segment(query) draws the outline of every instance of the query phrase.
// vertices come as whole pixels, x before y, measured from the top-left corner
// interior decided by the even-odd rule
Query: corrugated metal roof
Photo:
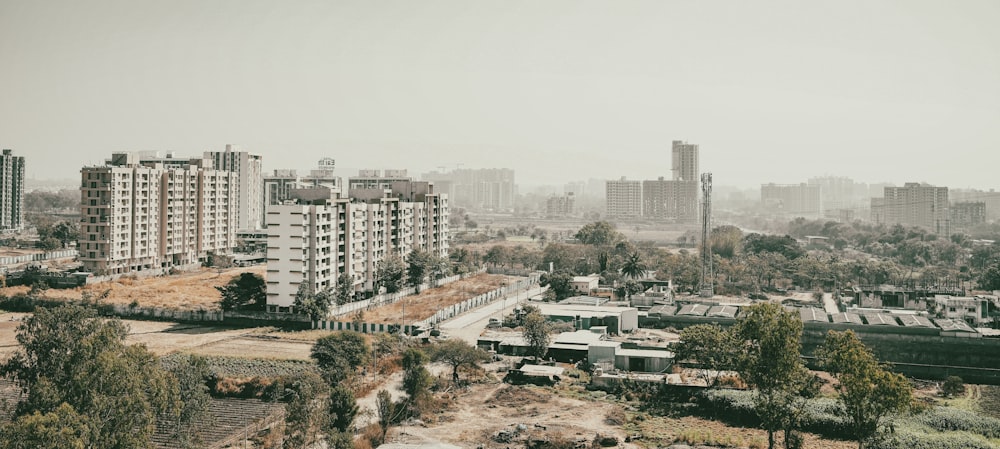
[[[707,313],[707,316],[716,317],[735,318],[735,317],[739,310],[736,306],[730,306],[721,305],[717,306],[711,307]]]
[[[854,313],[844,312],[833,314],[831,315],[833,323],[850,324],[863,324],[860,316]]]
[[[799,309],[800,317],[803,322],[829,322],[829,319],[825,311],[821,309],[812,307],[804,307]]]
[[[864,313],[863,316],[869,325],[883,325],[898,326],[898,324],[893,316],[888,314],[876,313]]]
[[[898,317],[900,322],[907,327],[925,327],[932,328],[936,327],[930,320],[925,317],[921,316],[913,315],[899,315]]]
[[[976,330],[974,329],[962,320],[957,320],[943,318],[933,320],[943,331],[976,333]]]
[[[649,315],[670,316],[674,316],[677,311],[677,305],[657,305],[649,309],[648,313]]]
[[[709,306],[701,304],[689,304],[682,307],[677,313],[677,315],[690,316],[704,316],[707,311],[709,310]]]

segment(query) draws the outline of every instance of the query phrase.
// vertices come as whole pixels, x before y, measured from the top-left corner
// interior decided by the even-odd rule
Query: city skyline
[[[867,183],[920,181],[955,188],[997,189],[990,163],[1000,161],[1000,51],[1000,5],[993,2],[932,3],[901,1],[806,4],[795,2],[509,2],[489,4],[454,2],[295,2],[279,7],[266,2],[77,3],[0,1],[0,57],[9,63],[0,75],[0,145],[28,158],[30,179],[75,179],[84,165],[99,165],[111,152],[160,150],[191,156],[233,144],[263,157],[264,169],[308,168],[327,155],[338,160],[338,176],[351,176],[347,168],[406,168],[416,175],[444,168],[513,168],[521,185],[559,184],[584,179],[653,179],[670,176],[670,144],[673,139],[697,143],[702,149],[701,171],[712,171],[718,184],[750,188],[765,183],[798,183],[814,176],[836,174]]]

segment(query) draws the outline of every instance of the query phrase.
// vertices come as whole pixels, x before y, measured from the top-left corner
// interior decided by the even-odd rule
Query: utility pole
[[[712,253],[710,241],[711,221],[711,207],[712,173],[702,173],[701,179],[703,199],[702,208],[702,220],[701,253],[702,271],[700,291],[700,296],[704,298],[709,298],[714,296],[714,279]]]

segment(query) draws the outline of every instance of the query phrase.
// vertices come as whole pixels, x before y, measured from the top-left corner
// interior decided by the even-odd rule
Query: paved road
[[[511,313],[518,302],[524,303],[527,298],[543,293],[546,288],[534,287],[529,290],[527,295],[522,292],[512,293],[506,296],[504,300],[500,299],[474,310],[469,311],[440,324],[439,328],[447,334],[454,338],[460,338],[475,346],[479,336],[485,328],[491,318],[499,318],[504,314]]]

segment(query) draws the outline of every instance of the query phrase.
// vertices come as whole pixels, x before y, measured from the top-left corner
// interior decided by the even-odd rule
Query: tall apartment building
[[[376,268],[380,261],[391,255],[405,256],[417,248],[439,256],[446,256],[448,247],[448,195],[435,193],[430,183],[396,180],[385,190],[377,182],[368,188],[357,187],[348,196],[328,187],[292,189],[287,203],[269,207],[267,212],[268,248],[267,299],[268,310],[276,312],[293,312],[294,297],[303,283],[313,292],[336,288],[338,276],[346,273],[352,277],[355,291],[374,290]]]
[[[672,141],[672,168],[674,185],[671,200],[673,204],[671,208],[673,212],[672,217],[681,222],[693,223],[699,220],[699,182],[700,178],[699,167],[699,148],[697,144],[691,144],[681,141]]]
[[[497,168],[490,169],[458,169],[447,172],[432,172],[422,175],[422,180],[434,182],[438,190],[449,195],[454,205],[476,210],[506,211],[513,210],[516,194],[515,173],[513,169]]]
[[[24,157],[14,156],[11,149],[3,149],[0,155],[0,231],[13,230],[19,230],[23,228],[24,224],[23,198],[24,194],[25,161]]]
[[[955,202],[981,202],[985,204],[985,217],[987,221],[995,221],[1000,220],[1000,193],[992,189],[988,191],[969,189],[949,189],[949,199]]]
[[[235,244],[236,205],[232,198],[237,179],[234,172],[214,169],[210,159],[177,159],[170,155],[165,158],[142,156],[132,153],[116,153],[102,166],[83,167],[81,171],[81,221],[78,246],[80,260],[86,270],[99,274],[118,274],[203,263],[210,254],[227,254]]]
[[[561,196],[552,196],[546,199],[546,217],[568,217],[574,215],[575,197],[574,192],[568,192]]]
[[[240,230],[254,230],[263,228],[264,212],[264,182],[261,156],[244,151],[240,151],[235,145],[227,144],[224,151],[204,152],[204,158],[212,160],[215,170],[227,170],[236,173],[237,179],[234,185],[235,192],[232,198],[236,203],[237,217],[236,227]]]
[[[821,185],[799,184],[782,185],[771,183],[761,185],[761,202],[764,209],[777,213],[814,218],[823,216],[824,208],[822,193]]]
[[[610,180],[606,181],[606,216],[616,218],[634,218],[642,216],[642,208],[643,204],[642,195],[642,185],[640,181],[636,180],[627,180],[624,176],[619,180]]]
[[[676,181],[689,181],[698,182],[700,177],[699,170],[699,148],[697,144],[691,144],[681,141],[672,141],[672,165],[673,179]]]
[[[291,198],[290,191],[296,189],[304,189],[316,187],[325,187],[337,192],[343,191],[343,184],[342,179],[334,174],[335,160],[326,156],[318,161],[317,168],[309,171],[308,175],[300,177],[296,170],[286,169],[275,169],[272,173],[263,175],[263,196],[265,206],[281,204]]]
[[[884,198],[873,198],[871,203],[873,220],[878,224],[892,225],[899,224],[909,226],[917,226],[925,228],[940,235],[950,235],[950,215],[948,191],[948,187],[939,187],[918,183],[907,183],[902,187],[884,187]]]
[[[956,230],[960,229],[965,230],[977,225],[982,224],[986,222],[986,203],[981,201],[979,202],[968,201],[966,202],[953,202],[950,206],[950,224],[952,229]]]

